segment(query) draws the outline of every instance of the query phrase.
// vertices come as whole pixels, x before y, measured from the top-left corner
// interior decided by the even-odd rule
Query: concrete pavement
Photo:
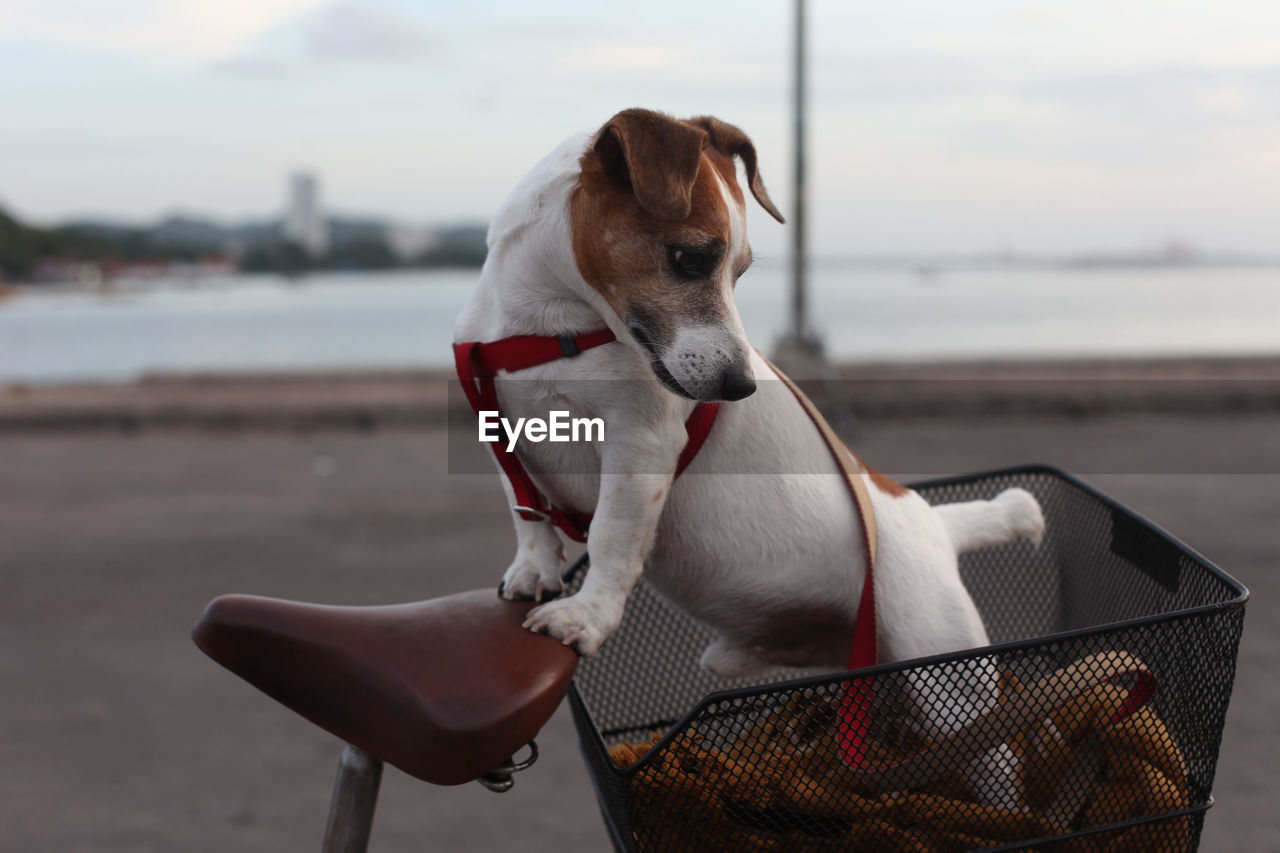
[[[499,487],[493,476],[449,475],[444,429],[425,425],[367,429],[253,430],[9,431],[0,438],[0,586],[0,849],[29,851],[311,851],[318,847],[340,744],[202,657],[187,636],[207,600],[233,590],[349,605],[408,601],[497,583],[513,544]],[[858,450],[882,470],[911,479],[1034,461],[1060,464],[1153,519],[1253,589],[1215,794],[1201,850],[1250,852],[1279,850],[1280,736],[1274,722],[1280,707],[1280,622],[1272,615],[1280,582],[1280,415],[1088,415],[1067,418],[865,419]],[[373,851],[491,851],[515,845],[528,853],[606,850],[607,843],[564,708],[542,734],[543,758],[507,795],[492,795],[478,786],[435,789],[388,768],[375,824]]]

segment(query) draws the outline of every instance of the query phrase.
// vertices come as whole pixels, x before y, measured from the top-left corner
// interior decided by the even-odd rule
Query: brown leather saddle
[[[327,731],[418,778],[437,784],[454,785],[480,778],[503,765],[542,728],[566,694],[578,655],[552,638],[527,632],[520,626],[531,603],[506,601],[486,589],[410,604],[370,607],[336,607],[241,595],[225,595],[211,602],[193,629],[193,639],[205,653],[243,679]]]

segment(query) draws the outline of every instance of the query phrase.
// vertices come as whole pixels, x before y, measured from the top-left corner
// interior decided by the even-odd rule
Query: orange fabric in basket
[[[980,805],[962,774],[956,773],[921,789],[878,793],[857,790],[844,774],[838,743],[838,698],[820,694],[794,699],[733,741],[712,746],[695,729],[676,738],[637,773],[630,784],[633,826],[641,851],[697,850],[712,853],[857,850],[869,853],[949,853],[1030,840],[1184,808],[1189,804],[1187,772],[1182,754],[1163,722],[1148,706],[1118,723],[1106,723],[1129,696],[1126,689],[1107,683],[1086,692],[1008,743],[1017,758],[1025,811]],[[1051,850],[1069,853],[1157,853],[1185,849],[1189,824],[1186,817],[1056,843]],[[879,736],[868,743],[867,764],[895,761],[928,745],[881,722]],[[609,751],[616,767],[629,767],[657,745],[662,736],[656,734],[648,742],[615,744]],[[1085,774],[1060,785],[1085,750],[1093,752]],[[1008,674],[1002,682],[1007,692],[1016,693],[1022,687]]]

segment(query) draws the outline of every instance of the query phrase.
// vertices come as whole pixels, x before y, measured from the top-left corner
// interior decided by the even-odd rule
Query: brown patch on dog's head
[[[734,399],[735,378],[737,389],[753,388],[746,365],[749,351],[731,298],[732,286],[752,260],[745,233],[744,196],[737,180],[734,157],[742,157],[752,193],[771,214],[782,219],[766,193],[757,169],[755,147],[741,130],[708,116],[684,121],[647,110],[631,109],[617,114],[604,125],[580,160],[581,174],[569,200],[573,250],[581,275],[622,319],[639,347],[648,355],[659,378],[673,391],[701,399]],[[697,330],[677,346],[680,328]]]
[[[706,138],[696,127],[647,110],[631,109],[619,113],[601,128],[592,147],[604,174],[619,185],[625,180],[642,208],[660,220],[681,220],[689,215],[692,203],[691,196]]]

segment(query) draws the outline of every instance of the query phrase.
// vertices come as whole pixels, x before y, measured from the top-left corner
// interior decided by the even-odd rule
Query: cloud
[[[443,40],[417,18],[398,8],[373,0],[339,0],[285,22],[241,52],[212,64],[215,70],[254,76],[281,76],[297,74],[320,65],[339,62],[378,63],[436,58],[444,48]]]
[[[596,38],[568,45],[551,60],[551,66],[557,70],[578,73],[588,70],[593,73],[652,73],[674,68],[679,69],[682,57],[690,55],[689,45],[670,40],[665,43],[615,38]]]
[[[367,0],[344,0],[317,12],[302,23],[303,50],[307,55],[327,59],[384,59],[421,56],[424,51],[438,48],[437,39],[415,19],[397,9]]]
[[[278,59],[268,57],[245,54],[214,62],[210,67],[216,71],[240,76],[269,78],[274,77],[284,77],[290,75],[292,71],[291,65]]]
[[[964,161],[1035,162],[1047,169],[1065,165],[1090,167],[1108,172],[1164,173],[1240,156],[1280,136],[1280,65],[1216,66],[1201,63],[1157,64],[1121,69],[1062,65],[996,53],[988,57],[891,54],[876,56],[832,56],[816,60],[814,93],[819,121],[837,122],[848,138],[865,146],[868,136],[932,138],[931,157],[948,156]]]
[[[1189,130],[1209,122],[1211,127],[1239,124],[1275,123],[1280,117],[1280,66],[1264,66],[1252,68],[1214,68],[1182,66],[1096,74],[1078,74],[1045,80],[1026,87],[1025,94],[1031,97],[1050,100],[1107,117],[1184,125]]]
[[[938,101],[1010,90],[1024,81],[1035,72],[1023,62],[998,58],[902,53],[858,56],[849,55],[817,56],[811,60],[814,93],[821,97],[864,101],[911,102]]]
[[[287,18],[324,5],[327,0],[126,0],[109,4],[93,0],[15,0],[0,7],[0,37],[170,62],[189,63],[206,62],[232,56],[253,38]]]
[[[949,121],[967,136],[969,145],[1001,157],[1034,156],[1049,164],[1084,164],[1116,173],[1168,175],[1252,156],[1253,150],[1280,140],[1280,66],[1245,68],[1178,66],[1115,71],[1043,74],[1010,88],[998,98],[964,103],[965,116],[950,115]]]

